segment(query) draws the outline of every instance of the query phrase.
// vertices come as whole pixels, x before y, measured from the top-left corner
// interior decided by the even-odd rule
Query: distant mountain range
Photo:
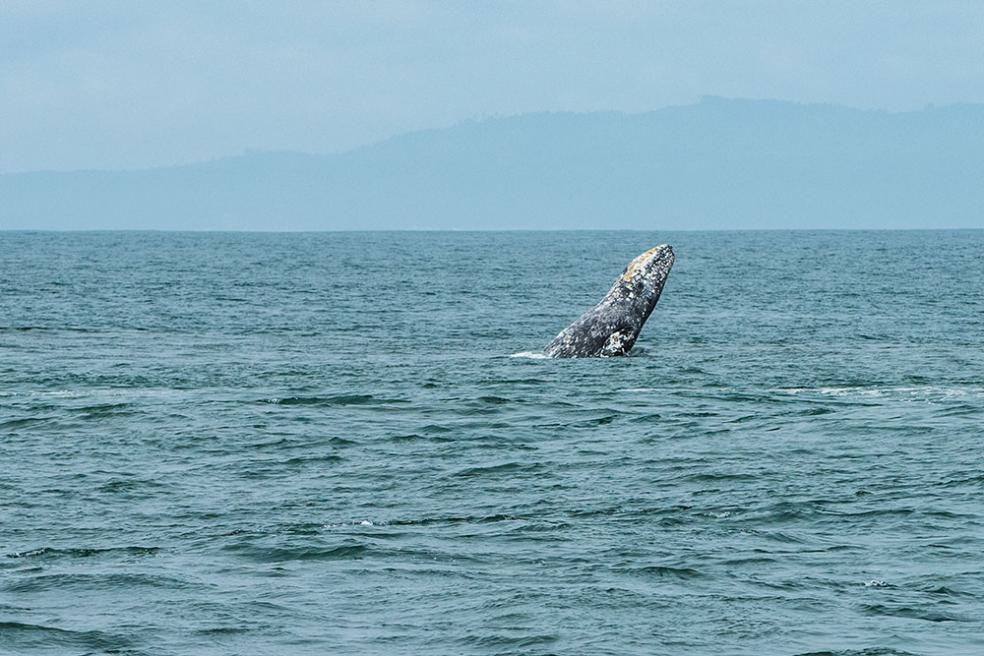
[[[340,154],[253,153],[198,164],[130,171],[31,172],[0,175],[0,229],[204,229],[237,230],[426,229],[667,229],[984,227],[984,105],[959,105],[899,113],[780,102],[708,98],[698,103],[639,114],[603,113],[541,113],[463,123],[450,128],[411,133]]]

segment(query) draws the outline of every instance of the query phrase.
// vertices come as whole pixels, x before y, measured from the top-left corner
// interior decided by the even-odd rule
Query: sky
[[[643,111],[693,102],[706,95],[829,103],[897,111],[957,103],[984,103],[984,1],[764,1],[594,2],[566,1],[446,2],[275,2],[172,0],[167,2],[0,0],[0,172],[39,170],[128,169],[193,162],[255,150],[288,150],[321,153],[339,152],[409,131],[449,126],[465,120],[542,111]]]

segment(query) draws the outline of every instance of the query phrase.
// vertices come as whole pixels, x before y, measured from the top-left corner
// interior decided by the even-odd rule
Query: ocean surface
[[[933,232],[173,233],[0,233],[0,653],[20,655],[610,654],[615,655],[980,655],[984,644],[984,232]],[[547,360],[534,353],[603,295],[630,258],[662,241],[673,244],[678,257],[660,302],[628,359]]]

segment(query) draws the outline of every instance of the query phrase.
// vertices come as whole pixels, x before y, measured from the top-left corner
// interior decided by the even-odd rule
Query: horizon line
[[[784,228],[730,228],[686,229],[674,228],[664,229],[624,228],[535,228],[492,229],[472,228],[467,229],[439,228],[344,229],[288,230],[225,229],[192,229],[114,228],[47,229],[0,228],[0,233],[48,234],[67,233],[96,233],[213,234],[310,234],[347,233],[356,234],[379,233],[559,233],[566,232],[629,233],[651,233],[655,232],[682,233],[799,232],[835,232],[852,233],[875,232],[979,232],[984,231],[983,227],[925,227],[875,228],[814,228],[806,227]]]

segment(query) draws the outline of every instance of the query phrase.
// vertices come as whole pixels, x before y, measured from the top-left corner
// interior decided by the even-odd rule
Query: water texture
[[[486,233],[195,234],[191,233],[7,233],[0,242],[0,654],[325,654],[952,655],[984,653],[984,232]],[[631,257],[662,241],[674,244],[678,262],[631,358],[545,361],[532,355],[602,295]]]

